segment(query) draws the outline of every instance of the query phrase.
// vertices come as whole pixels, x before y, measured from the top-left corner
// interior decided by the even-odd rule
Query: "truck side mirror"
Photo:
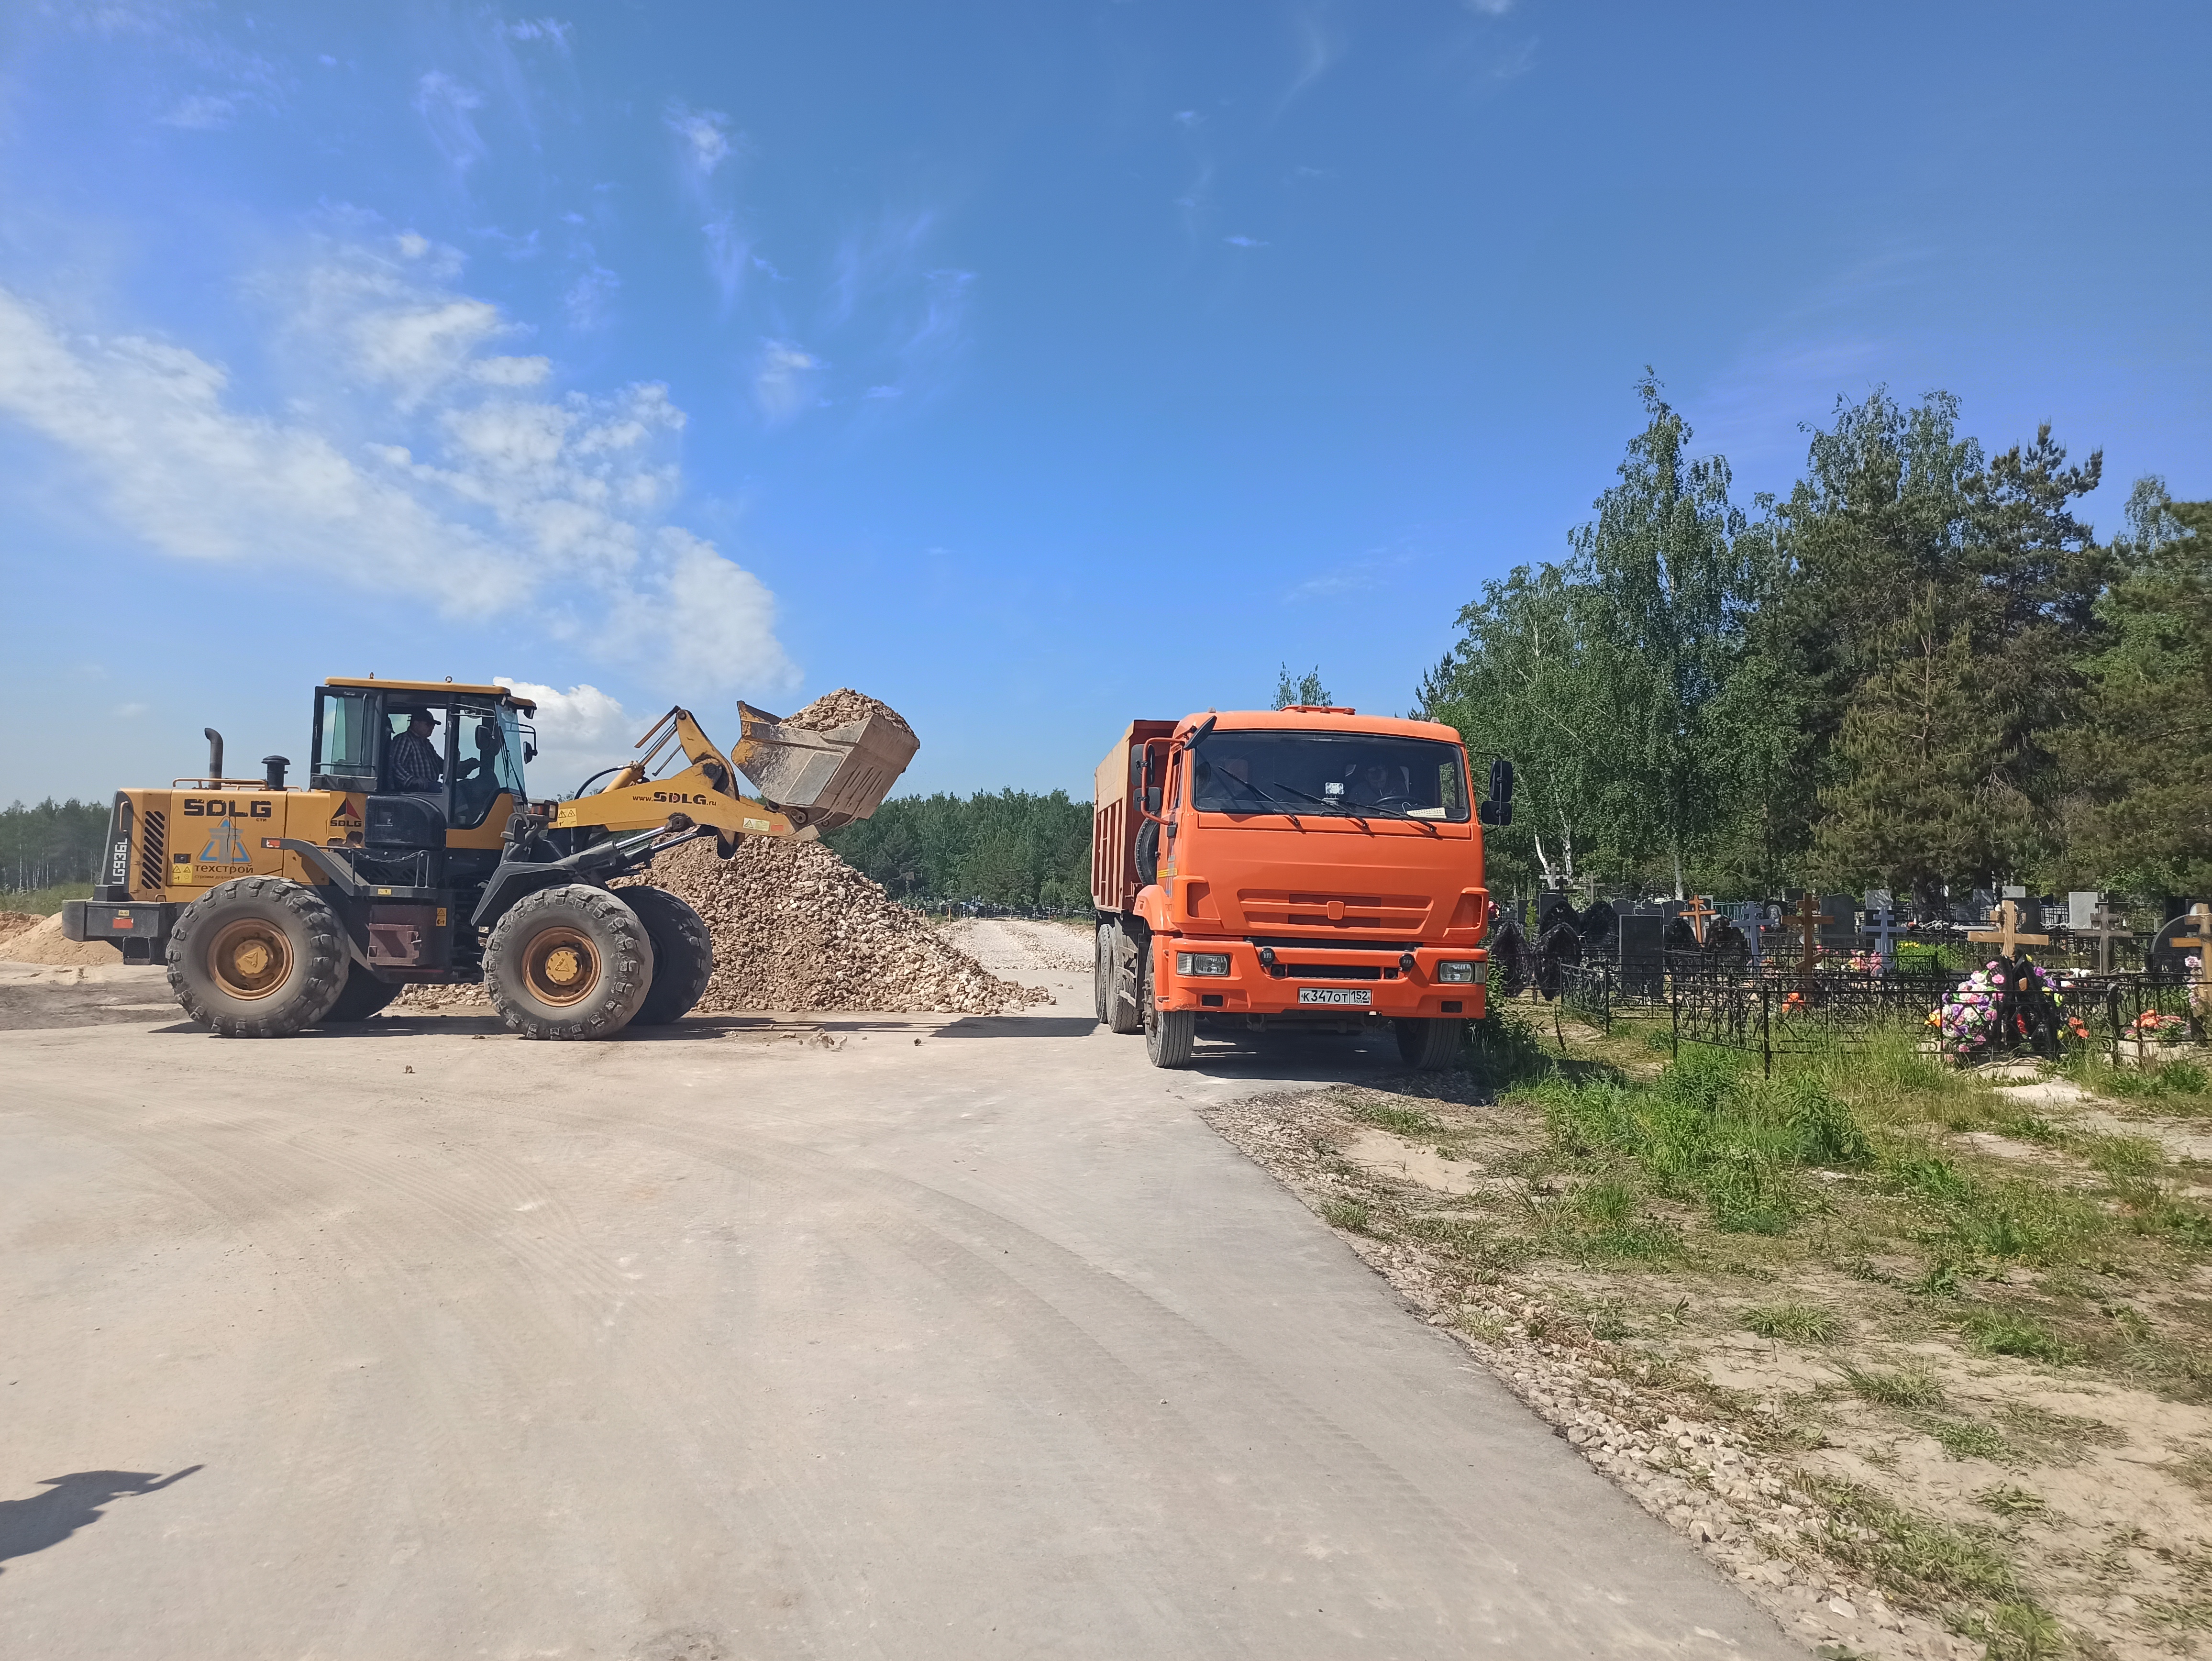
[[[1490,779],[1490,798],[1480,804],[1478,810],[1478,820],[1486,825],[1505,826],[1511,823],[1512,812],[1513,766],[1509,759],[1500,757],[1493,759]]]

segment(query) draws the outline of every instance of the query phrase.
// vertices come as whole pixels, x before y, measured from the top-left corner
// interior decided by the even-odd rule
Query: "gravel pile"
[[[860,721],[871,714],[884,716],[911,737],[914,730],[895,709],[851,688],[839,688],[816,699],[781,724],[809,731],[824,731]]]
[[[1049,993],[999,979],[824,845],[775,837],[745,837],[730,861],[721,860],[709,838],[691,843],[656,861],[648,880],[684,898],[704,918],[714,938],[717,969],[696,1009],[714,1013],[750,1010],[1005,1013],[1049,1000]]]

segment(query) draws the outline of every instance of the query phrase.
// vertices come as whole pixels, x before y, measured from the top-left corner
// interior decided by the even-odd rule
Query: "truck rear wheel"
[[[572,884],[536,891],[516,903],[495,924],[483,953],[484,984],[504,1024],[524,1037],[551,1039],[602,1039],[611,1037],[633,1020],[652,987],[654,959],[651,934],[639,916],[610,891],[587,885]]]
[[[380,981],[359,962],[352,962],[336,1002],[323,1018],[324,1024],[358,1023],[377,1015],[404,990],[404,984]]]
[[[167,976],[173,992],[190,1018],[225,1037],[289,1037],[325,1019],[346,983],[349,958],[338,919],[327,903],[312,888],[277,877],[247,877],[222,884],[185,909],[168,942]]]
[[[1464,1022],[1454,1018],[1398,1018],[1394,1023],[1399,1051],[1406,1065],[1423,1072],[1448,1068],[1458,1054]]]
[[[1101,923],[1096,927],[1094,942],[1094,1005],[1096,1019],[1102,1025],[1107,1024],[1113,971],[1111,934],[1108,925]]]
[[[656,887],[638,884],[618,891],[618,897],[642,922],[653,943],[653,964],[649,990],[630,1024],[658,1025],[678,1021],[695,1006],[708,984],[714,968],[713,944],[708,927],[694,909],[677,895]]]
[[[1144,1017],[1140,997],[1140,960],[1144,948],[1119,922],[1105,926],[1104,977],[1102,1017],[1112,1032],[1127,1035],[1144,1031]]]

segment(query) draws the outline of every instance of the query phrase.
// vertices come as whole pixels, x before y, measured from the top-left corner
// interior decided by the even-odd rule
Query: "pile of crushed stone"
[[[713,937],[716,970],[696,1010],[705,1014],[750,1011],[1000,1013],[1051,1001],[1049,992],[1000,979],[825,845],[778,837],[747,836],[725,861],[712,838],[701,838],[660,857],[648,873],[617,884],[649,883],[682,897],[701,915]],[[784,722],[807,731],[824,731],[878,715],[912,733],[897,711],[850,688],[840,688],[816,699]],[[398,1003],[419,1009],[486,1005],[489,999],[479,985],[410,987]]]
[[[0,958],[9,961],[53,966],[100,966],[121,964],[124,960],[120,950],[101,940],[74,942],[65,939],[59,914],[31,919],[30,925],[0,935]],[[25,914],[9,913],[4,916],[13,918]]]
[[[714,939],[716,968],[696,1010],[711,1014],[750,1010],[927,1012],[983,1014],[1006,1013],[1051,1000],[1048,992],[1000,979],[826,846],[777,837],[745,837],[726,861],[708,838],[688,844],[658,860],[647,880],[685,899],[704,919]]]
[[[809,731],[826,731],[860,721],[871,715],[881,715],[912,737],[913,730],[908,722],[891,707],[849,688],[839,688],[816,699],[794,715],[785,719],[783,725]]]

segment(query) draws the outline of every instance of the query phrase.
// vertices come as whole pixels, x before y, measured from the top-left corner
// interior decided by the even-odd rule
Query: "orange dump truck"
[[[1455,730],[1437,723],[1371,716],[1339,707],[1298,706],[1134,721],[1099,765],[1096,782],[1092,884],[1097,916],[1096,990],[1098,1018],[1119,1033],[1143,1031],[1155,1066],[1186,1066],[1199,1029],[1371,1031],[1388,1021],[1407,1064],[1430,1069],[1449,1064],[1468,1020],[1485,1012],[1488,915],[1481,825],[1510,822],[1511,765],[1493,764],[1490,800],[1473,801],[1465,749]]]

